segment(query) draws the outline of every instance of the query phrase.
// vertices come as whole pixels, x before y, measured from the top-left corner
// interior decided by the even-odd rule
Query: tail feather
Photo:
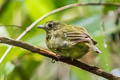
[[[95,45],[94,47],[94,51],[97,53],[102,53]]]

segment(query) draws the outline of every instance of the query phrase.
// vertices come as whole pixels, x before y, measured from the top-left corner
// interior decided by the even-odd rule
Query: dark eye
[[[54,25],[50,23],[49,22],[48,27],[52,27]]]

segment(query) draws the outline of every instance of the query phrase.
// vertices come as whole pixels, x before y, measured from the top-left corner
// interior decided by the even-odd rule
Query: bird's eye
[[[50,23],[49,22],[48,27],[52,27],[54,25]]]

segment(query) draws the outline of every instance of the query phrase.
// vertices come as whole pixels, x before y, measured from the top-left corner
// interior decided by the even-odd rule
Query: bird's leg
[[[56,63],[54,62],[57,60],[53,59],[51,61],[52,63]]]
[[[57,59],[52,59],[51,62],[54,63],[57,61],[59,61],[59,60],[61,56],[58,54],[56,54]]]
[[[72,61],[75,59],[71,58]]]
[[[58,62],[61,56],[58,54],[56,54],[57,58],[57,60]]]

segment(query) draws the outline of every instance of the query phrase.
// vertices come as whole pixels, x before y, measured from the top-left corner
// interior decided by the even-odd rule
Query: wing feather
[[[82,40],[85,40],[86,38],[90,38],[88,39],[91,40],[94,45],[96,45],[98,43],[90,37],[86,29],[82,27],[74,26],[70,26],[70,24],[68,28],[68,26],[64,28],[66,29],[63,29],[66,31],[64,31],[66,39],[70,41],[76,42],[76,43]],[[71,29],[72,29],[72,30],[71,31]],[[88,40],[88,42],[89,42],[89,41]]]

